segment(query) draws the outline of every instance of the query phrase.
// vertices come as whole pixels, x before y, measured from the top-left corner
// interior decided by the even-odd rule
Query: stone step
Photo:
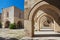
[[[41,27],[41,29],[51,29],[51,27]]]
[[[60,34],[60,33],[51,31],[36,31],[38,32],[34,32],[34,34],[39,34],[37,35],[42,34]]]
[[[60,37],[32,37],[34,38],[30,37],[24,37],[20,40],[60,40]]]
[[[49,30],[46,30],[42,31],[35,31],[34,33],[36,37],[51,37],[49,36],[54,37],[60,37],[60,33]]]
[[[55,31],[52,29],[40,29],[40,31]]]
[[[41,34],[39,35],[34,35],[34,37],[60,37],[60,34]]]

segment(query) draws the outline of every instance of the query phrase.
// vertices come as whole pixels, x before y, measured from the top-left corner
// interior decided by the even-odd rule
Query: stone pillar
[[[5,28],[5,25],[3,21],[2,26],[2,28]]]
[[[55,27],[53,22],[52,21],[49,25],[49,28],[50,26],[52,30],[53,29],[54,31],[54,27]]]
[[[31,37],[33,37],[34,33],[34,28],[32,26],[32,22],[29,20],[24,20],[24,27],[26,34],[26,36]]]
[[[36,31],[39,31],[39,23],[37,22],[36,21],[34,26]]]
[[[40,24],[38,20],[37,25],[38,31],[40,31]]]
[[[59,24],[54,21],[54,31],[56,32],[60,32],[60,28]]]
[[[56,31],[55,26],[56,28],[55,24],[56,26],[55,21],[54,19],[54,31]]]

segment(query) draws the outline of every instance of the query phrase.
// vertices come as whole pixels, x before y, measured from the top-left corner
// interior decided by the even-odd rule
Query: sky
[[[7,8],[11,6],[15,6],[21,10],[24,11],[24,0],[0,0],[0,13],[2,13],[2,8]]]

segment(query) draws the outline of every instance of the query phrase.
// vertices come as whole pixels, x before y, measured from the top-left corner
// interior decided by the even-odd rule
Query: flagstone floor
[[[14,29],[14,30],[13,29],[0,29],[0,40],[1,40],[3,39],[6,38],[6,39],[12,38],[13,40],[15,40],[15,38],[18,38],[16,40],[60,40],[60,37],[52,37],[52,36],[49,36],[49,37],[33,37],[33,38],[27,37],[25,35],[24,29]],[[39,31],[36,31],[34,32],[35,35],[38,35],[38,36],[43,34],[46,34],[47,35],[47,34],[49,35],[49,34],[60,34],[60,33],[55,32],[52,30],[51,29],[43,29]],[[1,38],[3,38],[1,39]]]
[[[37,36],[32,38],[28,37],[24,37],[20,40],[60,40],[60,35],[59,37],[60,33],[55,32],[51,29],[41,29],[40,31],[36,31],[35,30],[34,35],[38,35]],[[42,34],[43,36],[44,37],[41,36]],[[48,38],[47,36],[48,34]],[[50,37],[50,35],[51,35],[51,36]],[[53,35],[53,36],[52,37],[52,35]],[[58,36],[57,37],[57,35],[58,35]]]
[[[24,29],[0,29],[0,40],[6,38],[7,39],[11,38],[20,39],[25,36],[25,34]]]

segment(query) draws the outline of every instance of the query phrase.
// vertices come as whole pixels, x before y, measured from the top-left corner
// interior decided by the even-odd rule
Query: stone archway
[[[55,22],[53,21],[54,19],[50,15],[47,15],[47,14],[40,10],[40,13],[38,13],[35,15],[35,18],[34,18],[34,27],[36,23],[36,27],[35,28],[36,28],[36,30],[40,31],[40,29],[41,27],[40,27],[44,21],[46,21],[46,20],[48,18],[49,20],[48,21],[52,21],[52,22]],[[51,25],[55,25],[51,23]],[[40,14],[41,12],[42,14]],[[38,11],[39,12],[39,11]],[[39,14],[40,14],[40,15]],[[43,18],[43,19],[42,18]],[[41,19],[42,19],[42,20]]]
[[[54,6],[51,5],[43,1],[44,2],[40,2],[35,5],[31,10],[28,16],[28,20],[26,20],[24,21],[24,25],[26,30],[24,31],[26,31],[26,35],[32,37],[34,36],[34,19],[38,11],[41,10],[48,15],[50,15],[54,20],[54,31],[60,31],[56,28],[60,28],[59,25],[60,22],[58,22],[58,19],[60,15],[59,13],[60,13],[59,9]],[[40,14],[42,14],[41,12]],[[29,28],[29,29],[28,30],[28,28]]]
[[[6,21],[5,24],[5,28],[9,28],[10,22],[11,21]]]
[[[20,21],[18,21],[17,24],[17,28],[19,29],[23,28],[22,22]]]
[[[39,24],[40,29],[53,29],[54,31],[54,19],[48,15],[42,15],[39,21],[40,23],[39,22],[40,26]]]

